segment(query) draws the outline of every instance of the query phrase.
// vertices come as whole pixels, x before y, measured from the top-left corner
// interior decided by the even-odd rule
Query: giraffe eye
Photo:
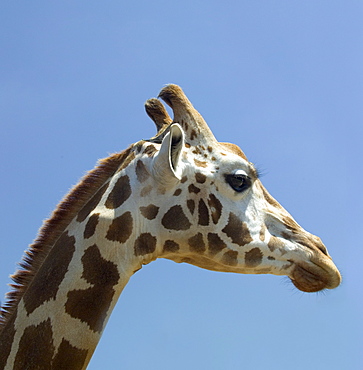
[[[249,176],[242,170],[236,170],[233,174],[229,174],[225,176],[226,180],[231,187],[237,192],[242,192],[244,191],[251,186],[251,180]]]

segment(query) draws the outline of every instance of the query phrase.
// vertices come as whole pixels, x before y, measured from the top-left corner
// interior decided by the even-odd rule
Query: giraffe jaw
[[[321,257],[318,258],[314,257],[308,262],[302,262],[294,263],[295,266],[292,271],[290,278],[297,289],[306,292],[317,292],[326,289],[333,289],[339,286],[341,282],[341,275],[329,256],[323,258]]]

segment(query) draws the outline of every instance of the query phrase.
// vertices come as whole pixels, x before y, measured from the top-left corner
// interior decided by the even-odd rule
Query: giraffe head
[[[139,222],[141,233],[135,244],[135,253],[146,263],[158,257],[170,259],[176,262],[185,262],[210,270],[251,274],[266,273],[289,276],[295,286],[302,291],[310,292],[334,288],[340,284],[341,276],[320,239],[306,231],[296,223],[290,214],[269,194],[260,181],[257,170],[237,145],[218,142],[201,116],[194,108],[180,88],[175,85],[167,85],[159,95],[173,110],[174,116],[172,120],[159,100],[151,99],[146,102],[146,111],[158,127],[158,134],[152,139],[138,143],[138,152],[135,165],[136,180],[139,184],[138,203],[140,213]]]
[[[158,128],[158,134],[150,140],[143,140],[104,160],[92,171],[68,194],[41,229],[37,239],[26,252],[19,271],[13,275],[14,287],[0,313],[0,368],[62,368],[85,369],[97,344],[109,316],[122,290],[135,270],[159,257],[192,264],[209,270],[243,273],[288,275],[298,289],[308,292],[337,287],[342,279],[320,239],[301,228],[290,215],[264,188],[253,165],[236,145],[218,142],[200,115],[194,108],[178,86],[170,85],[161,90],[160,97],[173,109],[174,119],[170,118],[160,100],[152,99],[146,103],[146,110]]]

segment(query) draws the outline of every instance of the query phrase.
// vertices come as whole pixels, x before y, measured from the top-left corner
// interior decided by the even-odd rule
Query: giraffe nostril
[[[318,246],[318,248],[324,255],[329,256],[327,249],[323,243],[320,243]]]
[[[291,234],[286,232],[282,232],[281,235],[284,238],[298,243],[312,250],[317,249],[327,256],[330,257],[328,253],[327,249],[324,244],[319,237],[318,237],[314,235],[310,234],[309,237],[304,237],[300,234]]]
[[[319,237],[315,236],[314,236],[316,248],[317,247],[324,255],[329,256],[327,249],[324,244]]]

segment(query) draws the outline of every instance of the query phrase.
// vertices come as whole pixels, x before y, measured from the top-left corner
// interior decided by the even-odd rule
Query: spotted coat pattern
[[[256,170],[236,145],[218,143],[204,121],[177,85],[169,85],[162,90],[160,97],[174,110],[174,121],[170,118],[162,104],[156,98],[146,102],[146,111],[158,127],[158,134],[148,141],[142,140],[126,150],[103,161],[72,190],[40,231],[40,236],[28,251],[21,265],[22,269],[14,275],[15,291],[11,293],[8,305],[3,307],[0,323],[0,369],[85,369],[95,349],[106,323],[119,296],[132,274],[146,264],[159,257],[190,263],[210,270],[249,273],[270,273],[289,276],[298,288],[305,291],[315,291],[325,288],[333,288],[339,284],[340,276],[320,239],[304,231],[266,190],[259,181]]]

